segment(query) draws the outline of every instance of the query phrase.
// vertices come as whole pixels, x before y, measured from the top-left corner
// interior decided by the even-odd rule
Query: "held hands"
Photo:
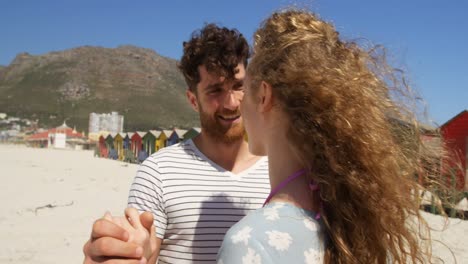
[[[90,240],[85,245],[83,249],[85,256],[84,264],[93,264],[98,263],[117,264],[122,263],[131,264],[155,262],[157,258],[157,244],[153,222],[153,214],[146,212],[140,215],[136,209],[128,207],[125,211],[125,217],[114,217],[107,213],[103,217],[94,223]]]

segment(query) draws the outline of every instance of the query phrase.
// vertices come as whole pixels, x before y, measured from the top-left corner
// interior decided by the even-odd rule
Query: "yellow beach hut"
[[[124,151],[123,142],[125,135],[126,137],[125,133],[116,133],[114,137],[114,147],[116,150],[118,155],[118,159],[121,160],[125,159],[124,158]]]
[[[156,143],[156,151],[157,151],[162,148],[166,147],[166,142],[168,137],[166,133],[166,131],[169,131],[171,133],[173,132],[169,130],[162,130],[164,131],[160,131],[160,133],[156,140],[155,145]]]

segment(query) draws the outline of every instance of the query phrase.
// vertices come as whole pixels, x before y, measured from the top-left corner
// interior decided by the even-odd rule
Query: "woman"
[[[218,263],[385,263],[389,261],[396,263],[421,263],[426,261],[428,247],[420,245],[418,230],[427,230],[411,190],[420,190],[413,176],[426,177],[419,167],[425,156],[418,132],[417,123],[410,113],[392,99],[409,91],[398,74],[382,63],[375,51],[367,52],[354,43],[343,42],[332,25],[321,20],[308,11],[290,10],[272,14],[255,33],[253,55],[247,70],[241,111],[249,138],[249,150],[256,155],[268,155],[272,191],[263,208],[247,216],[228,231],[218,255]],[[419,220],[423,228],[410,228],[407,224],[409,216]]]

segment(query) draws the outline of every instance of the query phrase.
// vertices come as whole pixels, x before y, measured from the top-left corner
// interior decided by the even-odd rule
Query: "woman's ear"
[[[196,95],[189,89],[187,89],[186,94],[188,100],[193,109],[197,112],[199,112],[198,100],[197,99]]]
[[[262,112],[266,112],[270,110],[273,106],[273,100],[274,100],[272,92],[272,88],[270,84],[264,81],[262,81],[259,88],[258,94],[258,98],[259,104],[258,103],[259,111]]]

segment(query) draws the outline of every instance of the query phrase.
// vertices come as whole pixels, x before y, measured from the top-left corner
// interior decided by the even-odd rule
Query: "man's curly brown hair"
[[[203,65],[206,67],[207,71],[231,79],[237,74],[236,68],[238,64],[242,62],[247,67],[247,60],[250,54],[248,43],[242,34],[237,29],[229,29],[225,27],[220,27],[215,24],[207,24],[203,28],[192,33],[191,39],[187,42],[183,42],[183,55],[178,65],[190,90],[195,91],[197,83],[201,82],[198,70],[198,66]]]

